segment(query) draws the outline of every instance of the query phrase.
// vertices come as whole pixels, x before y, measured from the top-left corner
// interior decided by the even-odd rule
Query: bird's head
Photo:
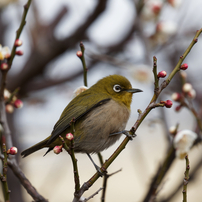
[[[98,93],[105,93],[109,94],[110,97],[121,104],[121,103],[125,105],[130,109],[130,105],[132,101],[132,97],[133,93],[142,92],[142,90],[138,89],[132,88],[131,84],[128,79],[127,80],[124,76],[118,75],[111,75],[106,77],[105,77],[97,82],[94,86]]]

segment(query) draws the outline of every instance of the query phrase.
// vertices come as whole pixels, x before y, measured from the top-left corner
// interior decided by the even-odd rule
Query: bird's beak
[[[135,89],[134,88],[130,89],[124,89],[124,91],[131,93],[143,92],[143,91],[139,89]]]

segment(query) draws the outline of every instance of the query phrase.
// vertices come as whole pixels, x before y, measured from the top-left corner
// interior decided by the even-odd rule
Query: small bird
[[[62,142],[59,136],[63,137],[67,145],[70,146],[70,141],[65,138],[66,134],[71,132],[70,123],[73,118],[75,121],[74,126],[75,130],[74,135],[74,151],[88,154],[95,153],[101,152],[109,147],[119,139],[125,128],[130,115],[130,108],[133,93],[142,92],[142,90],[132,88],[131,83],[124,77],[120,75],[110,75],[100,80],[95,84],[75,97],[66,107],[54,127],[50,136],[37,144],[23,151],[21,155],[25,157],[36,151],[46,147],[49,148],[46,154],[58,145],[62,145]]]

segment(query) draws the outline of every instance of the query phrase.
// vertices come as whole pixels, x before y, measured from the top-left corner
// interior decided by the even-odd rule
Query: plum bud
[[[17,47],[18,47],[22,45],[22,41],[20,39],[16,39],[15,44],[13,44]]]
[[[66,139],[70,140],[70,142],[73,138],[74,140],[74,137],[72,133],[67,133],[66,135]]]
[[[21,56],[25,53],[21,50],[19,50],[15,52],[16,55]]]
[[[185,70],[188,68],[188,64],[186,63],[185,63],[181,65],[180,69]]]
[[[58,154],[62,152],[62,147],[64,146],[60,145],[62,146],[55,146],[53,149],[53,150],[55,154]]]
[[[2,71],[3,70],[7,70],[8,68],[8,64],[6,63],[2,63],[0,67]]]
[[[167,74],[166,71],[163,71],[159,72],[157,76],[160,78],[162,78],[166,77]]]
[[[190,92],[192,89],[192,85],[189,83],[185,83],[182,88],[183,92],[186,93]]]
[[[17,154],[18,150],[16,147],[10,147],[12,148],[8,149],[7,154],[9,154],[13,155]]]
[[[82,55],[82,51],[77,51],[76,55],[80,58],[81,58],[83,54]]]
[[[173,104],[171,100],[166,100],[165,103],[165,107],[167,108],[171,108]]]
[[[174,92],[171,96],[172,100],[176,101],[180,101],[181,96],[180,93],[175,92],[175,94]]]
[[[23,103],[20,99],[16,99],[18,100],[15,100],[14,105],[15,108],[22,108],[23,107]]]

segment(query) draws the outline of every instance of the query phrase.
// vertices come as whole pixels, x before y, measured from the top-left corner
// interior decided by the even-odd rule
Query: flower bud
[[[62,147],[64,146],[60,145],[62,146],[55,146],[53,149],[53,150],[55,154],[58,154],[62,152]]]
[[[66,135],[66,139],[70,140],[70,141],[74,139],[74,137],[72,133],[67,133]]]
[[[73,97],[75,97],[81,93],[88,89],[89,88],[85,86],[81,86],[77,88],[73,93]]]
[[[15,108],[22,108],[23,107],[23,103],[20,99],[16,99],[18,100],[15,100],[14,105]]]
[[[21,56],[24,54],[22,50],[19,50],[15,52],[16,55]]]
[[[186,93],[190,92],[192,89],[192,85],[189,83],[185,83],[182,88],[183,92]]]
[[[196,91],[193,89],[192,89],[188,92],[187,96],[192,99],[194,99],[196,96]]]
[[[4,100],[8,100],[10,98],[11,94],[7,89],[4,89]]]
[[[182,107],[181,105],[178,105],[175,109],[176,112],[179,112]]]
[[[172,126],[169,128],[169,132],[173,135],[175,135],[177,131],[175,130],[177,130],[176,126]]]
[[[176,101],[180,101],[181,96],[180,93],[175,92],[175,94],[174,92],[171,96],[172,100]]]
[[[13,155],[17,154],[18,150],[16,147],[10,147],[12,148],[8,149],[7,154],[9,154]]]
[[[7,104],[5,108],[7,113],[13,113],[14,109],[13,105],[9,104]]]
[[[171,108],[173,104],[171,100],[166,100],[165,103],[165,107],[167,108]]]
[[[186,63],[185,63],[181,65],[180,69],[185,70],[188,68],[188,64]]]
[[[166,77],[167,74],[166,71],[163,71],[159,72],[157,76],[160,78],[162,78]]]
[[[76,55],[80,58],[81,58],[83,54],[82,55],[82,51],[77,51]]]
[[[17,47],[18,47],[22,45],[22,41],[19,39],[16,40],[14,45]]]
[[[2,71],[3,70],[7,70],[8,68],[8,64],[6,63],[2,63],[0,67]]]

